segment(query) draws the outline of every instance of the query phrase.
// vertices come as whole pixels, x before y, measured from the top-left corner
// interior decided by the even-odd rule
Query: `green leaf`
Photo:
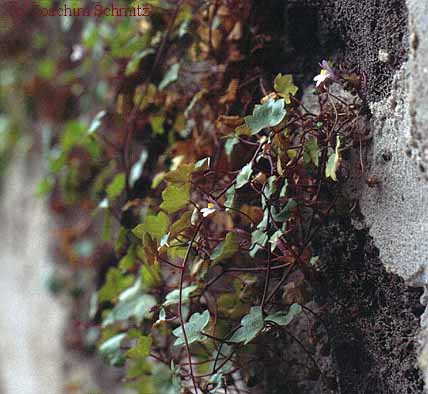
[[[107,276],[106,281],[102,288],[100,289],[98,297],[99,302],[110,301],[119,296],[119,294],[133,283],[134,279],[131,275],[125,275],[121,273],[119,269],[112,267],[108,272]]]
[[[241,326],[234,334],[230,340],[232,342],[244,342],[244,344],[247,344],[253,340],[264,327],[264,323],[263,314],[260,306],[255,306],[250,309],[250,313],[244,316],[241,321]]]
[[[50,177],[46,177],[42,179],[41,179],[37,187],[37,191],[36,192],[39,197],[45,196],[53,190],[54,186],[54,179],[53,179]]]
[[[188,183],[182,184],[174,184],[170,183],[167,187],[162,193],[163,202],[160,207],[162,209],[166,211],[170,214],[175,213],[188,204],[190,196],[190,186]]]
[[[162,306],[168,306],[172,305],[180,303],[179,302],[179,297],[180,293],[179,289],[175,289],[166,295],[165,301]],[[182,303],[184,304],[190,301],[190,296],[198,287],[197,285],[193,285],[187,287],[182,290]]]
[[[325,173],[327,178],[330,178],[329,177],[335,181],[337,181],[337,179],[336,172],[339,166],[340,160],[339,147],[340,149],[340,137],[338,136],[337,135],[335,152],[332,154],[330,156],[327,163]]]
[[[184,326],[189,345],[190,344],[204,339],[204,336],[202,335],[202,331],[208,324],[210,319],[210,315],[208,310],[206,310],[202,313],[194,313],[190,318],[190,319]],[[178,338],[173,345],[177,346],[185,344],[183,329],[181,326],[173,331],[173,334]]]
[[[262,105],[255,105],[255,107],[252,115],[245,117],[245,121],[247,125],[251,131],[253,135],[259,133],[263,129],[269,127],[273,127],[277,125],[285,118],[286,112],[284,107],[285,103],[283,99],[278,100],[270,99]]]
[[[111,212],[106,210],[104,213],[104,222],[102,230],[102,237],[101,239],[106,242],[111,240],[111,234],[112,220],[112,216]]]
[[[156,95],[157,91],[157,87],[153,84],[150,84],[146,87],[141,85],[136,88],[133,101],[134,101],[135,106],[139,107],[140,110],[143,110],[147,108],[153,101]]]
[[[286,103],[289,104],[291,103],[290,95],[294,96],[298,90],[298,87],[295,86],[293,82],[293,78],[291,74],[282,75],[281,73],[276,76],[276,77],[274,81],[274,88],[277,93],[282,97],[284,98]]]
[[[159,185],[164,179],[166,174],[163,170],[162,172],[157,173],[153,178],[151,187],[152,189],[156,189]]]
[[[133,55],[131,59],[128,63],[126,68],[125,75],[128,76],[136,72],[139,66],[141,60],[145,57],[155,52],[153,48],[147,48],[149,49],[145,49],[138,53]]]
[[[143,224],[136,226],[132,231],[134,235],[143,240],[144,233],[149,233],[153,239],[160,240],[168,231],[169,225],[170,223],[169,216],[163,212],[160,212],[156,215],[147,215],[145,219]]]
[[[152,337],[148,336],[140,336],[137,343],[135,347],[131,348],[126,354],[127,357],[135,360],[139,360],[144,359],[148,356],[150,355],[151,348],[153,340]]]
[[[124,271],[128,271],[132,269],[134,266],[136,262],[136,255],[135,248],[131,247],[130,247],[127,252],[127,253],[124,257],[123,256],[119,262],[119,266],[120,270]]]
[[[133,286],[120,294],[118,302],[110,313],[106,317],[103,322],[104,327],[119,321],[126,321],[132,318],[139,324],[145,318],[151,318],[152,315],[151,308],[157,304],[156,300],[153,296],[143,293],[141,280],[137,280]]]
[[[123,353],[121,349],[121,344],[122,340],[126,337],[126,333],[121,333],[110,338],[99,346],[99,352],[103,360],[112,366],[119,367],[123,366],[126,360]]]
[[[144,291],[149,291],[160,286],[162,282],[161,270],[159,264],[151,264],[153,265],[144,264],[141,268],[140,274],[142,279],[142,287]]]
[[[280,195],[281,198],[286,196],[288,185],[288,181],[286,178],[284,181],[283,187],[281,188]]]
[[[249,182],[250,178],[252,174],[252,164],[253,163],[249,162],[241,169],[236,179],[236,186],[235,184],[236,189],[238,189],[242,187]]]
[[[210,167],[211,159],[210,157],[206,157],[198,161],[194,164],[194,169],[198,171],[205,170],[206,170]]]
[[[285,207],[280,211],[279,212],[275,209],[273,209],[272,214],[273,219],[278,222],[283,222],[287,221],[290,216],[292,210],[298,206],[296,205],[298,205],[296,201],[292,199],[289,199]]]
[[[236,137],[228,137],[226,140],[224,147],[225,147],[225,151],[229,159],[230,159],[231,156],[233,152],[234,147],[239,143],[239,139]]]
[[[179,63],[175,63],[168,69],[163,79],[160,83],[159,86],[159,90],[163,90],[165,88],[170,84],[178,80],[178,73],[180,68],[180,64]]]
[[[225,240],[220,243],[214,250],[212,253],[211,258],[213,260],[213,264],[216,264],[223,260],[225,260],[231,257],[238,252],[239,248],[239,242],[237,234],[234,232],[229,232],[226,236]]]
[[[226,207],[226,211],[230,211],[230,208],[235,208],[235,202],[236,192],[236,188],[232,186],[232,187],[228,189],[225,195],[225,199],[224,206]]]
[[[160,135],[164,134],[165,130],[164,128],[165,116],[163,113],[158,113],[160,114],[150,116],[150,122],[152,129],[155,134]]]
[[[317,140],[314,136],[310,136],[304,146],[304,153],[303,157],[305,165],[306,164],[310,164],[312,162],[317,168],[319,164],[319,149]]]
[[[125,187],[126,183],[126,178],[124,173],[120,173],[115,176],[115,177],[109,185],[108,185],[106,190],[109,200],[113,200],[119,196],[121,194]]]
[[[270,198],[276,191],[277,190],[276,183],[277,178],[276,176],[273,176],[269,177],[264,187],[264,193],[266,197],[266,198]]]
[[[41,78],[45,79],[50,80],[52,79],[55,73],[56,68],[56,64],[54,60],[50,58],[46,58],[44,59],[39,61],[37,68],[38,74]]]
[[[261,250],[265,247],[268,240],[268,234],[264,231],[263,231],[259,229],[253,231],[251,235],[251,246],[250,255],[251,257],[255,257],[255,256],[259,250]]]
[[[288,313],[278,312],[277,312],[266,317],[265,320],[267,321],[271,321],[281,326],[287,326],[294,318],[295,317],[302,312],[302,308],[299,304],[295,303],[290,306]]]
[[[87,125],[83,123],[76,120],[74,120],[66,123],[64,127],[61,139],[61,145],[64,152],[68,152],[75,146],[81,143],[84,138],[87,134],[88,129]],[[57,158],[60,159],[60,157]]]
[[[297,149],[289,149],[288,151],[287,149],[287,154],[292,161],[296,156],[297,158],[298,153]]]
[[[171,238],[175,237],[185,230],[191,227],[191,221],[192,211],[187,211],[180,215],[180,216],[178,220],[171,226],[170,233]]]
[[[165,175],[165,179],[169,182],[174,183],[187,183],[190,181],[191,175],[194,169],[194,165],[190,164],[181,164],[174,170],[169,172]]]

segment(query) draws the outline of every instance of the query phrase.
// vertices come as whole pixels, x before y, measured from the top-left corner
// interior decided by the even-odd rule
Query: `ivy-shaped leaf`
[[[112,366],[119,367],[124,366],[126,359],[121,349],[121,343],[126,336],[126,333],[121,333],[110,338],[100,345],[99,352],[103,360],[107,363]]]
[[[165,301],[162,306],[168,306],[172,305],[177,304],[179,303],[179,299],[180,293],[179,289],[175,289],[166,295]],[[199,287],[196,285],[192,285],[182,289],[182,303],[184,304],[190,301],[190,295]]]
[[[265,231],[258,229],[257,229],[251,233],[251,247],[250,252],[249,252],[251,257],[255,257],[255,256],[259,250],[262,250],[265,246],[268,240],[268,235]]]
[[[226,236],[224,241],[223,241],[216,247],[212,253],[211,258],[213,260],[213,264],[216,264],[231,257],[238,252],[239,248],[239,242],[237,234],[234,232],[229,232]]]
[[[175,213],[188,204],[190,196],[190,185],[187,183],[181,184],[177,183],[177,184],[170,183],[167,187],[162,193],[163,202],[160,207],[162,209],[166,211],[170,214]]]
[[[241,327],[235,332],[230,340],[232,342],[244,342],[244,344],[247,344],[253,340],[264,327],[264,323],[263,314],[260,306],[255,306],[250,309],[250,313],[244,316],[241,321]]]
[[[236,181],[236,186],[235,184],[236,189],[238,189],[242,187],[249,182],[250,179],[252,174],[252,162],[248,163],[243,167],[242,168],[237,176]]]
[[[284,98],[286,103],[289,104],[291,103],[290,95],[294,96],[298,90],[298,87],[294,85],[293,80],[293,76],[289,74],[283,75],[281,73],[276,76],[276,77],[274,81],[274,88],[277,93],[282,97]]]
[[[156,299],[152,296],[143,292],[141,280],[139,278],[133,286],[120,294],[118,302],[110,313],[106,317],[103,322],[103,326],[107,326],[116,322],[125,321],[132,318],[139,324],[144,318],[150,318],[152,315],[151,308],[157,304]]]
[[[160,212],[156,215],[147,215],[145,218],[144,223],[137,226],[133,229],[132,233],[138,237],[138,238],[142,239],[145,232],[149,233],[153,239],[160,240],[168,231],[169,226],[170,222],[169,216],[163,212]]]
[[[335,181],[337,181],[337,179],[336,172],[339,166],[340,160],[340,155],[339,151],[340,145],[340,137],[338,136],[337,135],[335,152],[332,154],[330,156],[327,163],[325,173],[327,178],[330,178],[329,177]]]
[[[302,312],[302,307],[298,304],[295,303],[290,306],[288,313],[278,312],[277,312],[266,317],[265,320],[267,321],[271,321],[281,326],[287,326],[294,318],[295,317]]]
[[[202,313],[195,313],[191,316],[189,320],[184,326],[188,342],[190,344],[204,339],[202,331],[208,324],[210,319],[210,315],[208,310],[206,310]],[[173,333],[177,338],[174,344],[176,346],[185,344],[183,329],[181,326],[173,331]]]
[[[195,166],[191,164],[182,164],[179,166],[174,170],[169,172],[165,175],[165,179],[169,182],[174,183],[187,183],[190,181],[191,175],[193,171]]]
[[[272,98],[261,105],[255,105],[253,115],[247,116],[245,117],[245,121],[250,130],[253,135],[258,133],[264,128],[277,126],[286,116],[285,103],[284,99],[276,100]]]
[[[148,336],[140,336],[138,339],[136,346],[132,347],[129,351],[126,352],[126,356],[131,359],[137,360],[141,360],[146,358],[146,357],[150,355],[153,340],[152,337]]]

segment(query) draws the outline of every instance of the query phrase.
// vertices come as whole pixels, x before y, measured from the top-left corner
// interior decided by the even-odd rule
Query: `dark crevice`
[[[320,231],[314,245],[323,263],[316,292],[318,303],[326,310],[324,320],[327,322],[331,347],[337,374],[338,385],[341,393],[354,394],[393,394],[410,393],[414,394],[423,392],[423,382],[416,365],[417,337],[419,330],[419,318],[423,310],[419,302],[423,289],[408,286],[400,276],[388,272],[379,258],[379,254],[366,230],[355,230],[352,226],[349,218],[337,218]]]

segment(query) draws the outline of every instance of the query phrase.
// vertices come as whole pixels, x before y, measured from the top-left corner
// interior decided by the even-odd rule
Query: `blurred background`
[[[76,175],[80,171],[86,172],[88,168],[77,163],[86,158],[75,158],[76,167],[70,166],[65,178],[70,184],[68,196],[62,196],[55,192],[54,182],[47,174],[63,172],[65,146],[78,138],[82,128],[87,127],[88,119],[79,117],[80,113],[99,106],[107,99],[104,79],[96,87],[92,83],[99,67],[99,57],[95,56],[82,61],[84,50],[93,49],[100,54],[104,43],[97,35],[95,24],[91,18],[55,17],[40,16],[40,9],[48,7],[61,7],[62,1],[14,1],[0,0],[0,258],[0,387],[0,394],[119,393],[115,386],[117,379],[111,370],[106,371],[94,355],[94,343],[98,334],[84,324],[88,313],[86,308],[94,277],[93,262],[96,245],[85,236],[89,227],[74,203],[73,190],[78,189],[81,179]],[[67,141],[59,141],[63,151],[58,150],[58,131],[69,130]],[[105,20],[104,38],[109,39],[109,27],[113,20]],[[84,3],[80,1],[67,1],[68,7],[79,7]],[[81,44],[85,40],[86,49]]]

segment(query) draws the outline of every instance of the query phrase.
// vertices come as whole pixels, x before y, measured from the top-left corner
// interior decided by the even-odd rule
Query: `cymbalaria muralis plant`
[[[308,108],[298,99],[300,92],[290,74],[266,75],[263,70],[264,51],[273,39],[259,30],[250,1],[173,1],[155,0],[145,2],[151,6],[150,18],[88,18],[82,25],[81,41],[72,43],[67,58],[52,59],[47,56],[37,60],[37,73],[26,89],[38,99],[46,99],[38,88],[61,86],[42,118],[51,135],[48,158],[49,173],[40,185],[40,192],[49,194],[52,210],[75,217],[81,215],[81,220],[58,232],[60,253],[73,266],[75,280],[88,267],[98,274],[98,285],[87,310],[75,316],[102,357],[111,365],[124,368],[123,384],[142,394],[246,392],[247,372],[257,358],[257,344],[264,338],[278,334],[292,336],[288,328],[308,308],[287,293],[290,278],[297,273],[309,281],[318,265],[311,246],[312,238],[342,200],[341,187],[347,176],[341,165],[346,154],[358,140],[357,123],[363,112],[360,76],[346,73],[324,60],[313,87],[317,104]],[[73,297],[78,299],[93,286],[62,284],[51,287],[69,286]],[[74,101],[79,103],[71,110],[60,105]]]

